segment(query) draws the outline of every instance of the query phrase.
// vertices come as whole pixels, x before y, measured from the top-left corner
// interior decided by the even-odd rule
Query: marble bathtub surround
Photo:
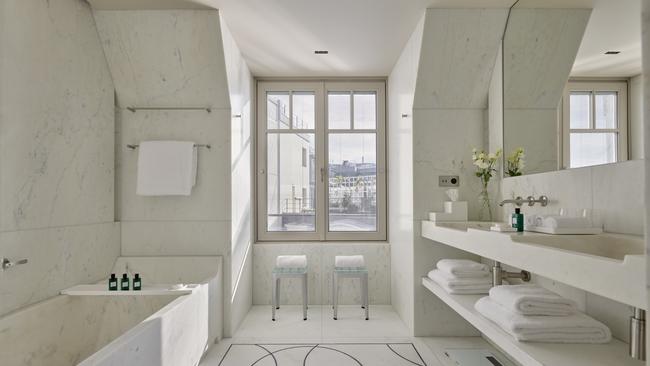
[[[119,252],[119,225],[114,223],[114,96],[112,80],[95,27],[90,7],[86,2],[74,0],[48,2],[8,0],[2,3],[2,40],[0,44],[0,132],[0,253],[10,258],[27,258],[29,262],[5,272],[0,277],[0,316],[20,308],[56,295],[62,289],[75,284],[99,281],[106,276]]]

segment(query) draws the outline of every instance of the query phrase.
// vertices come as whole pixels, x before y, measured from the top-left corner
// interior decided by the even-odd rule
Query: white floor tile
[[[411,337],[408,329],[391,306],[370,306],[370,320],[365,321],[363,309],[356,305],[339,306],[338,320],[333,320],[331,306],[313,306],[309,308],[307,321],[302,320],[302,306],[283,306],[276,312],[276,322],[271,321],[271,306],[255,306],[251,309],[233,338],[225,339],[212,347],[201,362],[201,366],[228,366],[232,365],[245,366],[257,362],[256,366],[285,366],[301,366],[308,352],[313,348],[308,357],[307,366],[334,365],[338,366],[359,365],[355,360],[359,361],[363,365],[392,366],[421,364],[427,366],[456,366],[445,354],[445,349],[478,348],[490,350],[506,366],[512,366],[504,357],[483,339],[479,337],[430,338],[422,337]],[[275,360],[269,355],[269,351],[275,355]],[[410,360],[405,361],[400,355]]]

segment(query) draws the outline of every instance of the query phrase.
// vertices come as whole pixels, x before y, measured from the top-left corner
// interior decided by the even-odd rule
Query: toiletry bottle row
[[[119,289],[122,291],[127,291],[131,288],[130,280],[125,272],[120,280]],[[109,286],[109,291],[118,291],[118,280],[115,274],[113,272],[110,277],[108,282]],[[132,290],[136,291],[140,291],[142,287],[141,279],[138,273],[136,273],[133,279],[133,285]]]

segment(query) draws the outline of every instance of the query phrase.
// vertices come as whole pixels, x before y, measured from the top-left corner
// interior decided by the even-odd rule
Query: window
[[[627,160],[627,82],[590,82],[569,82],[565,91],[563,101],[563,159],[565,168],[575,168],[610,163]]]
[[[258,84],[258,116],[266,116],[258,120],[257,159],[257,190],[258,196],[257,219],[257,235],[259,240],[386,240],[385,131],[385,84],[381,82],[260,82]]]

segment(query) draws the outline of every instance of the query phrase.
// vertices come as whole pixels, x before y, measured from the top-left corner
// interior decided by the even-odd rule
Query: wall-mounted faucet
[[[4,271],[14,266],[28,263],[28,259],[23,259],[13,262],[7,258],[2,258],[0,265],[1,270]]]
[[[511,203],[519,207],[521,207],[524,203],[528,203],[528,206],[534,206],[537,202],[543,207],[547,206],[549,201],[548,196],[542,195],[537,199],[533,196],[529,196],[525,199],[518,195],[515,199],[507,199],[500,202],[498,206],[503,206],[506,204]]]

